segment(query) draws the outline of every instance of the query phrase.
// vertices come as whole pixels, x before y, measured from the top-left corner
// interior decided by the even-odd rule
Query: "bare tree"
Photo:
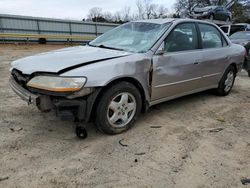
[[[159,5],[157,11],[158,15],[157,18],[163,18],[167,17],[168,11],[168,10],[164,5],[160,5],[160,7]]]
[[[154,11],[156,7],[156,5],[152,3],[152,0],[144,0],[144,4],[146,17],[147,19],[151,19],[150,18]]]
[[[102,8],[98,7],[94,7],[90,9],[87,18],[88,16],[88,20],[92,20],[91,21],[98,18],[98,17],[102,17]]]
[[[103,13],[102,17],[108,22],[112,22],[113,20],[113,16],[111,12],[107,11]]]
[[[138,13],[138,17],[139,19],[143,19],[144,17],[144,9],[143,4],[141,0],[137,0],[136,3]]]
[[[118,11],[114,13],[113,17],[113,21],[118,22],[122,21],[121,20],[121,13]]]
[[[123,21],[128,22],[130,19],[130,14],[131,8],[127,6],[125,6],[122,11],[122,19]]]

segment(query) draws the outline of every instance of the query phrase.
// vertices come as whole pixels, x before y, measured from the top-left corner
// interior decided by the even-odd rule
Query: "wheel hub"
[[[136,110],[136,102],[135,97],[131,94],[127,92],[123,92],[115,96],[111,101],[108,108],[107,115],[108,120],[111,125],[115,127],[122,127],[127,125],[133,118],[135,114]]]
[[[228,71],[227,78],[225,81],[225,90],[224,88],[225,92],[231,91],[229,90],[232,88],[234,81],[234,74],[231,70],[229,73]]]

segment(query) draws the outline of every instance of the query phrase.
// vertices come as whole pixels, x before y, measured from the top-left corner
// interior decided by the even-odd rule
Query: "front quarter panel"
[[[140,83],[144,90],[145,94],[146,100],[150,101],[149,87],[148,78],[149,72],[151,65],[151,59],[152,55],[148,53],[144,54],[135,54],[124,57],[109,60],[100,62],[94,63],[80,67],[61,74],[61,76],[83,76],[87,77],[87,81],[84,87],[103,87],[116,80],[122,78],[127,78],[127,77],[135,79]]]

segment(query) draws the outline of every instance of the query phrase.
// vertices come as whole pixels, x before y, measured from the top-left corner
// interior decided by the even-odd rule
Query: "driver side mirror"
[[[155,55],[163,55],[165,53],[164,42],[162,42],[162,43],[156,52]]]

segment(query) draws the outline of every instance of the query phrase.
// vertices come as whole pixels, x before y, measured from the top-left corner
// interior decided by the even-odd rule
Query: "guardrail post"
[[[40,30],[39,20],[36,20],[38,32],[39,35],[41,33]]]
[[[97,22],[95,22],[95,29],[96,36],[97,38],[98,34]]]
[[[0,17],[0,29],[1,33],[3,33],[3,29],[2,20]]]
[[[0,33],[4,33],[4,31],[2,23],[2,19],[0,17]],[[5,38],[3,36],[2,39],[3,43],[5,43]]]
[[[70,21],[69,24],[70,35],[72,35],[72,26]],[[70,40],[71,44],[72,42],[72,37]],[[69,39],[68,40],[69,42]]]

